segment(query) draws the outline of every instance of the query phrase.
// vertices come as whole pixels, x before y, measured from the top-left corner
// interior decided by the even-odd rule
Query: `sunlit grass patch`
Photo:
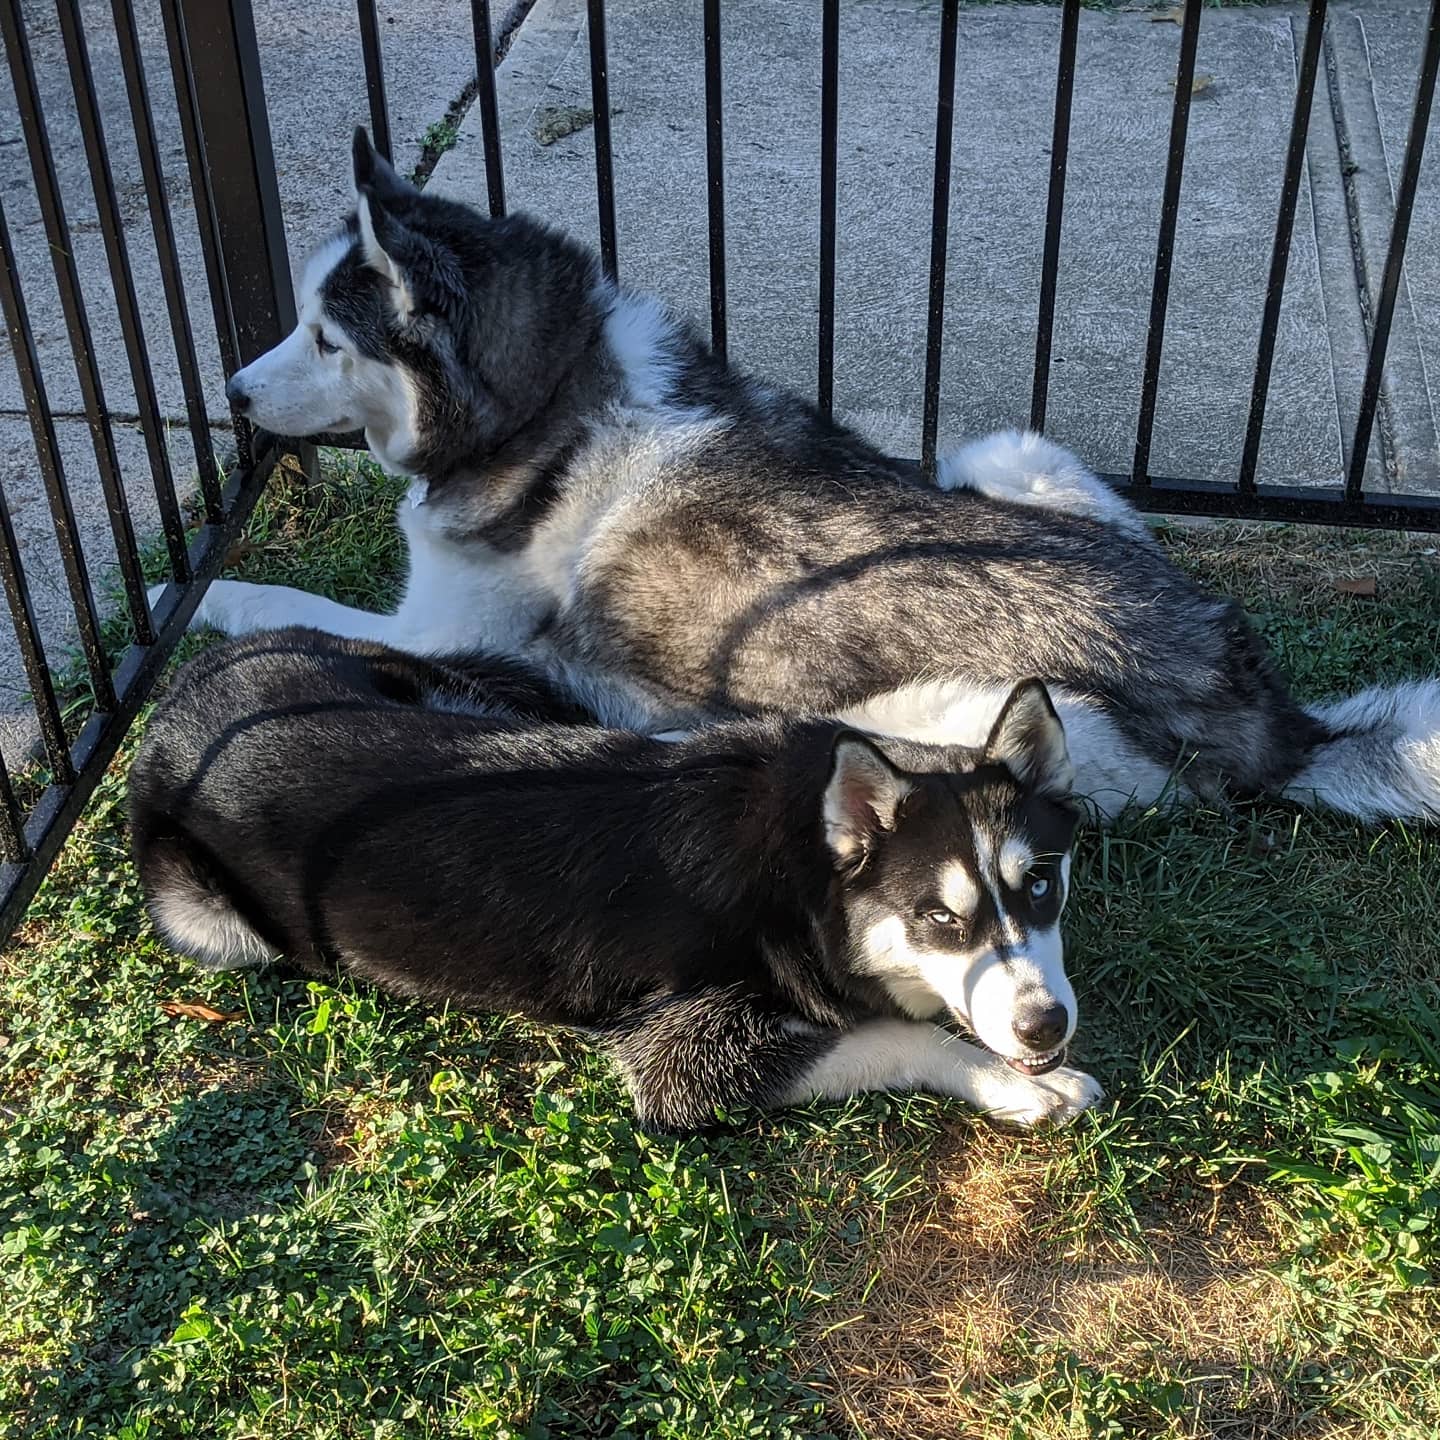
[[[1373,829],[1276,805],[1133,816],[1082,839],[1067,930],[1083,1018],[1076,1056],[1105,1082],[1111,1100],[1069,1132],[1025,1137],[994,1132],[953,1102],[880,1097],[771,1116],[737,1115],[730,1130],[679,1140],[637,1131],[620,1086],[599,1056],[571,1037],[270,971],[208,976],[172,956],[149,931],[128,852],[117,764],[0,965],[0,1411],[15,1434],[205,1440],[660,1437],[993,1437],[1336,1436],[1420,1440],[1440,1434],[1436,1222],[1440,1191],[1440,838],[1411,826]],[[1309,697],[1434,669],[1440,645],[1435,559],[1426,541],[1228,528],[1175,530],[1166,537],[1181,562],[1244,599]],[[348,458],[314,491],[288,480],[270,492],[235,557],[240,577],[294,584],[378,609],[394,603],[402,559],[391,517],[401,487]],[[1335,589],[1356,576],[1376,578],[1373,600]]]

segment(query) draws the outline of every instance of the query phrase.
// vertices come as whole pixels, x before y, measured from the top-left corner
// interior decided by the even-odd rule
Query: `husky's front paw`
[[[987,1112],[992,1119],[1027,1128],[1065,1125],[1105,1097],[1103,1089],[1089,1074],[1067,1067],[1060,1067],[1050,1073],[1035,1077],[1015,1077],[1018,1083],[1013,1092],[999,1104],[989,1107]]]

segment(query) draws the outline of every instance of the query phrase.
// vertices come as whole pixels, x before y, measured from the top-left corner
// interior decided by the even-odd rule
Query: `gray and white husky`
[[[355,211],[308,265],[294,333],[231,379],[230,399],[259,426],[289,436],[361,428],[381,465],[414,479],[398,517],[410,550],[407,589],[394,615],[370,614],[288,588],[217,582],[197,617],[231,634],[301,624],[422,654],[484,649],[537,662],[610,723],[652,729],[762,711],[838,715],[865,729],[951,744],[981,744],[1013,682],[1042,677],[1065,723],[1080,791],[1105,812],[1165,794],[1286,795],[1364,817],[1440,818],[1440,683],[1421,681],[1306,709],[1294,700],[1238,606],[1206,593],[1168,562],[1137,516],[1068,453],[1035,435],[995,435],[948,457],[934,486],[792,395],[733,370],[660,303],[607,280],[592,253],[520,215],[496,220],[405,183],[357,132],[354,150]]]

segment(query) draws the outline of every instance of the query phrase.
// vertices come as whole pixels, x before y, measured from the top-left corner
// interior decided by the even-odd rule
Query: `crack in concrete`
[[[427,183],[442,156],[454,146],[459,129],[478,95],[478,77],[471,77],[448,105],[442,118],[427,128],[421,154],[410,176],[413,183],[422,189]],[[502,18],[500,30],[493,40],[492,67],[498,67],[506,56],[517,32],[538,0],[518,0]],[[429,138],[432,130],[438,130],[442,133],[434,139]]]

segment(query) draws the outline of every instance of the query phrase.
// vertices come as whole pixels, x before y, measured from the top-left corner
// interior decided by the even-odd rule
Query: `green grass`
[[[1436,1217],[1440,1202],[1440,840],[1398,824],[1379,831],[1278,806],[1132,818],[1083,840],[1068,935],[1083,1012],[1081,1057],[1107,1084],[1113,1100],[1062,1136],[1001,1137],[949,1102],[879,1097],[772,1117],[740,1116],[731,1132],[681,1141],[638,1133],[606,1065],[577,1042],[502,1019],[448,1013],[282,972],[208,977],[168,954],[148,930],[126,848],[120,768],[105,783],[0,967],[0,1297],[0,1433],[53,1437],[483,1437],[1096,1436],[1341,1434],[1419,1440],[1440,1430]],[[1440,642],[1436,565],[1417,542],[1235,529],[1170,534],[1180,561],[1243,597],[1307,695],[1433,669]],[[397,487],[355,465],[308,500],[283,487],[261,506],[240,572],[382,606],[392,597],[400,559],[389,515]],[[1183,1297],[1193,1330],[1142,1305],[1130,1320],[1134,1286],[1164,1284]],[[1337,573],[1378,574],[1380,599],[1360,602],[1333,592]],[[198,1000],[237,1018],[215,1023],[166,1015],[160,1005]]]

